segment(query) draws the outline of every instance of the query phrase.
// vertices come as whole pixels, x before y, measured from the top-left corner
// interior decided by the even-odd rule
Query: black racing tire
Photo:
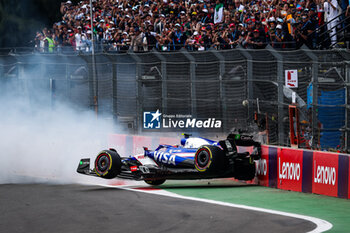
[[[225,159],[225,155],[223,151],[219,147],[210,145],[204,145],[200,147],[199,147],[195,154],[194,161],[195,167],[198,172],[205,173],[223,171],[225,168]]]
[[[95,167],[95,173],[99,176],[106,179],[112,179],[119,175],[121,171],[121,159],[118,153],[114,150],[102,150],[97,156],[94,163]]]
[[[166,180],[167,179],[158,179],[156,180],[144,180],[144,182],[150,185],[154,185],[155,186],[163,184]]]
[[[254,162],[251,163],[250,159],[245,159],[241,160],[236,160],[234,166],[234,177],[239,180],[245,180],[245,181],[254,179],[254,178],[256,174],[256,167]]]

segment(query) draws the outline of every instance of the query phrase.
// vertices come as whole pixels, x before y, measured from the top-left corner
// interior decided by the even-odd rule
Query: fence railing
[[[301,142],[300,146],[315,149],[349,150],[349,136],[350,121],[349,116],[350,52],[345,50],[312,51],[305,48],[293,51],[278,51],[268,46],[264,50],[253,50],[237,48],[232,50],[192,52],[183,49],[177,52],[162,52],[154,51],[146,53],[100,54],[95,56],[95,70],[93,66],[91,54],[60,55],[56,54],[30,54],[14,53],[0,57],[0,77],[2,94],[10,90],[13,95],[26,96],[30,103],[45,96],[41,104],[53,106],[60,101],[69,102],[78,108],[84,109],[89,108],[97,112],[100,117],[110,115],[122,126],[133,133],[166,132],[170,130],[178,132],[188,131],[203,134],[225,134],[235,127],[256,132],[264,138],[266,143],[286,146],[290,146],[290,121],[289,108],[294,98],[300,114],[299,118]],[[221,128],[195,128],[187,129],[175,127],[171,128],[145,129],[143,123],[143,112],[160,110],[163,115],[189,115],[193,118],[205,120],[209,118],[222,121]]]

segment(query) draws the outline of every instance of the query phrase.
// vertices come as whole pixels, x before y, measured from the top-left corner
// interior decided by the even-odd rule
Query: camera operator
[[[308,46],[311,50],[313,47],[313,43],[312,33],[315,29],[315,27],[309,18],[308,14],[304,13],[303,15],[302,13],[302,22],[298,24],[296,29],[295,32],[295,37],[297,44],[297,48],[299,48],[304,44]]]

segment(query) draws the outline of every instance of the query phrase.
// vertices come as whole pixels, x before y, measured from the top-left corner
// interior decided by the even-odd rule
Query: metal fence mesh
[[[233,50],[194,52],[183,50],[176,52],[161,52],[114,54],[99,54],[95,56],[95,68],[91,55],[25,54],[13,54],[0,57],[0,69],[1,93],[7,93],[10,88],[13,94],[24,96],[28,103],[40,101],[45,105],[54,106],[56,102],[65,101],[80,109],[94,109],[100,116],[113,117],[117,122],[134,133],[146,132],[142,126],[142,112],[159,110],[164,114],[186,114],[199,119],[213,118],[222,120],[223,124],[221,129],[196,129],[201,133],[226,133],[233,128],[253,129],[259,131],[268,130],[268,144],[290,145],[289,105],[292,101],[292,92],[296,93],[303,139],[301,147],[347,151],[350,141],[348,136],[350,121],[349,116],[350,52],[345,50],[315,51],[304,49],[293,51],[277,51],[269,47],[263,50],[249,50],[238,48]],[[298,87],[289,89],[284,87],[287,70],[297,70]],[[245,100],[249,101],[247,106],[241,103]],[[44,95],[48,98],[39,98]]]

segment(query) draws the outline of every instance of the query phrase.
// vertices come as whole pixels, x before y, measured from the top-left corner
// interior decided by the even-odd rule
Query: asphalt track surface
[[[27,232],[48,232],[52,233],[59,232],[156,232],[253,232],[307,232],[312,230],[317,226],[313,223],[300,219],[229,207],[194,201],[163,196],[120,189],[97,186],[73,185],[20,184],[0,185],[0,232],[6,233]]]

